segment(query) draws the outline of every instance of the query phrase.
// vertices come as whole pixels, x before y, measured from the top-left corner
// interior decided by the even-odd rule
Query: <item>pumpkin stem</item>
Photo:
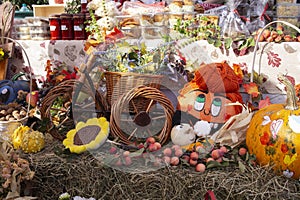
[[[290,110],[297,110],[298,108],[297,99],[296,93],[294,87],[290,81],[285,75],[281,74],[278,75],[278,80],[285,85],[287,94],[287,98],[286,102],[285,109]]]

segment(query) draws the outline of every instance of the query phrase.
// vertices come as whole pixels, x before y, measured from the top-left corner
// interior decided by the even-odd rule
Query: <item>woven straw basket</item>
[[[50,119],[49,123],[47,124],[47,128],[49,132],[54,138],[62,141],[66,137],[66,133],[58,130],[59,126],[62,125],[66,127],[73,128],[75,125],[74,118],[75,100],[73,99],[74,95],[74,91],[77,87],[81,86],[83,91],[85,91],[92,97],[94,101],[95,111],[99,117],[104,115],[105,107],[105,101],[98,91],[93,92],[89,86],[79,81],[74,79],[69,79],[71,80],[66,80],[62,82],[50,90],[44,98],[42,102],[42,105],[40,109],[41,115],[43,119]],[[72,100],[73,108],[73,117],[67,117],[62,121],[60,125],[55,126],[52,120],[51,112],[53,108],[52,107],[54,102],[59,96],[63,96],[68,99]],[[82,113],[83,118],[86,113]],[[83,109],[82,112],[88,112]]]
[[[129,91],[133,88],[141,85],[148,86],[154,88],[159,89],[162,81],[163,76],[161,75],[143,74],[124,72],[105,72],[104,74],[106,81],[107,97],[107,102],[110,107],[117,101],[119,100],[121,96]],[[149,100],[142,98],[137,98],[139,99],[135,99],[135,105],[136,105],[142,109],[146,109],[144,108],[149,104]]]
[[[26,111],[26,116],[18,120],[6,121],[0,121],[0,138],[4,140],[9,141],[11,140],[11,135],[15,129],[17,129],[19,126],[24,125],[27,123],[29,115],[30,107],[29,103],[27,107],[28,108],[24,108],[27,112]],[[11,38],[6,37],[2,37],[5,39],[10,42],[12,42],[13,43],[8,46],[12,46],[10,50],[13,50],[14,46],[17,44],[18,47],[20,47],[24,54],[28,64],[29,68],[29,70],[31,70],[31,65],[29,59],[29,58],[25,50],[21,44],[15,40]],[[31,71],[30,71],[28,75],[29,75],[29,81],[30,93],[32,89],[32,76]],[[29,95],[29,99],[28,101],[30,102],[31,95],[30,97]]]
[[[110,121],[110,126],[112,135],[117,138],[121,141],[126,144],[130,144],[142,138],[140,131],[138,127],[144,128],[148,126],[139,125],[145,122],[144,118],[142,117],[144,113],[143,111],[148,112],[152,106],[157,103],[161,105],[160,112],[160,117],[152,118],[150,124],[156,120],[161,122],[159,130],[148,130],[148,134],[152,136],[156,136],[158,141],[162,144],[166,143],[168,141],[172,127],[172,119],[174,112],[174,108],[170,100],[162,93],[158,89],[151,87],[141,85],[133,88],[129,91],[121,96],[121,98],[112,105]],[[128,112],[128,107],[135,98],[140,98],[140,97],[144,98],[149,103],[146,109],[141,110],[133,105],[136,116],[131,119],[135,119],[140,118],[140,123],[136,123],[135,120],[122,120],[122,112]],[[133,131],[126,131],[124,130],[132,125],[135,127]],[[122,121],[126,124],[122,126]],[[129,108],[130,111],[130,105]]]

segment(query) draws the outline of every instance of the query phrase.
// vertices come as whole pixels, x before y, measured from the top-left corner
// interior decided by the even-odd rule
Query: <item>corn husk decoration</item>
[[[244,105],[240,103],[231,103],[234,105],[239,105],[243,108],[242,112],[229,118],[226,122],[217,132],[212,135],[211,139],[215,141],[215,143],[219,143],[223,146],[224,145],[229,146],[233,148],[244,142],[246,138],[246,132],[250,122],[252,118],[253,113],[248,106]]]

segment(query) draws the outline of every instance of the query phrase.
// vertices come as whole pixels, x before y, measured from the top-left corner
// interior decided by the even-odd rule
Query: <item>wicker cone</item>
[[[59,133],[52,121],[51,118],[52,118],[50,112],[53,104],[58,97],[63,96],[68,99],[72,100],[72,99],[74,88],[76,84],[80,84],[82,83],[77,80],[71,79],[72,80],[68,80],[64,81],[50,90],[47,94],[43,99],[42,101],[42,105],[40,109],[42,119],[50,119],[50,123],[47,124],[47,128],[49,132],[54,138],[62,141],[66,137],[65,133]],[[89,87],[84,84],[83,89],[89,93],[94,98],[97,111],[104,111],[102,112],[98,112],[98,117],[103,116],[105,111],[106,111],[107,107],[106,103],[102,95],[97,91],[96,90],[94,95],[93,91]],[[63,124],[66,126],[70,126],[70,127],[74,126],[74,122],[73,118],[67,118],[69,119],[65,120]]]
[[[133,88],[137,86],[143,85],[159,89],[162,81],[163,76],[159,75],[145,74],[132,73],[124,72],[105,72],[106,85],[107,91],[107,102],[109,106],[111,106],[117,101],[118,101],[121,96],[129,91]],[[149,104],[149,102],[145,102],[145,99],[137,99],[136,97],[135,101],[140,101],[135,104],[143,109]]]
[[[132,89],[128,92],[122,95],[121,98],[112,105],[110,121],[110,127],[112,136],[119,139],[122,142],[126,144],[131,144],[134,142],[132,138],[135,138],[129,136],[121,130],[121,115],[123,110],[131,104],[133,99],[142,97],[148,100],[159,103],[163,107],[163,111],[166,119],[165,120],[164,126],[160,132],[155,135],[160,143],[162,144],[166,143],[169,138],[172,127],[172,119],[174,112],[174,108],[172,104],[168,98],[156,88],[145,86],[139,86]],[[141,111],[148,111],[146,110],[140,110],[137,107],[133,106],[135,110],[135,114]]]

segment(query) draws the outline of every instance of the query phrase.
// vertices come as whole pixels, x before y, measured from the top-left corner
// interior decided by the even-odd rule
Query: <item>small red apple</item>
[[[172,149],[168,147],[163,150],[163,153],[165,156],[169,156],[169,158],[172,154]]]
[[[155,142],[154,145],[156,146],[157,150],[161,149],[161,144],[159,142]]]
[[[124,158],[125,162],[125,165],[128,166],[132,164],[132,160],[130,156],[129,158],[128,156]]]
[[[150,143],[148,149],[150,152],[153,152],[158,150],[156,145],[154,143]]]
[[[195,160],[197,161],[199,157],[199,154],[196,152],[192,152],[190,155],[190,159]]]
[[[33,91],[29,93],[26,95],[26,102],[32,106],[32,107],[36,107],[39,97],[38,98],[39,92],[37,91]]]
[[[183,154],[183,150],[181,148],[177,148],[179,149],[176,149],[174,154],[176,155],[174,156],[181,157]]]
[[[191,166],[196,166],[198,163],[198,161],[196,160],[191,159],[190,158],[189,163]]]
[[[179,159],[177,156],[173,156],[175,157],[171,157],[170,164],[173,166],[177,166],[178,165],[180,160]]]
[[[156,141],[154,137],[149,137],[146,139],[146,143],[149,144],[154,144]]]
[[[202,173],[206,170],[206,166],[202,163],[200,163],[196,165],[195,169],[197,172],[201,172]]]

